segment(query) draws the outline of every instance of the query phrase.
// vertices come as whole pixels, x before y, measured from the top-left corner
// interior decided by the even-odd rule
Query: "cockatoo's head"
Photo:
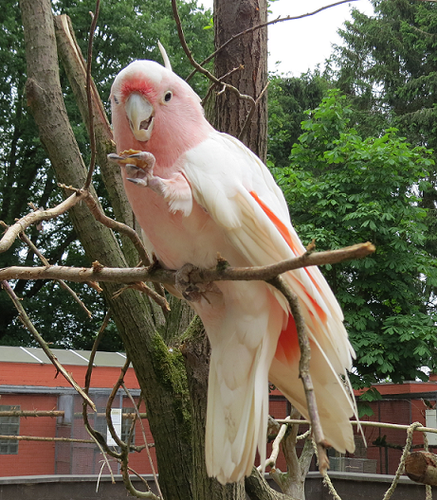
[[[173,161],[182,153],[204,140],[210,128],[204,117],[200,99],[188,84],[169,69],[155,62],[146,60],[140,60],[131,63],[118,74],[112,86],[111,97],[112,117],[114,136],[118,151],[129,149],[147,150],[158,156],[163,154],[172,156]]]

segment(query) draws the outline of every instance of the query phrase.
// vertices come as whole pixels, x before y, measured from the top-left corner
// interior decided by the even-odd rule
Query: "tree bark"
[[[248,33],[232,42],[228,45],[215,56],[215,74],[219,78],[231,72],[223,81],[236,87],[242,94],[246,94],[256,99],[261,95],[267,84],[267,28],[265,27]],[[267,0],[214,0],[214,15],[215,45],[217,49],[235,35],[247,29],[267,21]],[[240,99],[233,92],[227,91],[216,96],[214,126],[219,130],[238,137],[242,131],[251,107],[248,102]],[[265,162],[267,149],[267,96],[265,92],[257,106],[246,132],[240,139],[256,154]],[[232,70],[239,68],[236,72]]]
[[[188,500],[192,498],[192,484],[190,419],[185,407],[188,403],[185,373],[177,370],[179,362],[177,354],[171,355],[163,341],[156,332],[156,326],[152,321],[147,300],[137,292],[129,289],[115,300],[112,294],[118,289],[117,284],[104,284],[104,292],[112,311],[117,327],[136,372],[138,380],[145,396],[151,430],[155,440],[161,487],[166,499]],[[20,4],[24,28],[28,77],[26,88],[28,102],[39,130],[41,140],[48,152],[59,182],[81,188],[86,178],[86,170],[69,123],[60,85],[57,54],[50,0],[22,0]],[[97,260],[106,266],[127,266],[124,257],[112,232],[96,221],[84,205],[77,205],[70,213],[76,231],[90,260]]]
[[[266,481],[261,475],[256,468],[254,468],[251,475],[245,479],[246,492],[251,500],[296,500],[294,497],[281,493],[271,488]]]
[[[100,168],[101,174],[107,190],[116,219],[134,228],[133,213],[124,190],[120,169],[108,161],[107,155],[115,150],[111,128],[98,92],[92,81],[92,91],[94,130],[96,142],[96,160]],[[76,40],[70,18],[66,15],[58,15],[54,19],[58,53],[79,108],[83,121],[90,132],[90,120],[86,92],[86,64]],[[138,257],[131,241],[124,235],[119,235],[122,241],[124,254],[130,266],[134,267],[137,263]]]

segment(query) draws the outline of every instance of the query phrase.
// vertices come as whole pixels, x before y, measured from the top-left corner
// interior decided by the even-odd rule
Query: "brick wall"
[[[54,474],[55,462],[55,442],[20,441],[18,447],[18,455],[0,455],[0,476],[33,475],[45,475]],[[0,399],[0,404],[5,405],[19,405],[21,410],[52,410],[57,408],[57,397],[49,395],[11,395],[3,394]],[[50,437],[55,437],[56,429],[56,419],[49,417],[29,417],[20,419],[20,435]]]

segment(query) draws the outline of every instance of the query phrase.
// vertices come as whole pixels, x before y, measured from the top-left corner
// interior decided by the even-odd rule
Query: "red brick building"
[[[90,440],[82,421],[82,399],[61,375],[57,376],[56,371],[41,349],[0,346],[0,410],[17,409],[25,411],[60,410],[64,412],[64,417],[0,417],[0,476],[46,475],[61,474],[98,474],[102,466],[102,456],[98,447],[92,443],[81,442],[9,440],[1,438],[6,435],[34,436]],[[427,382],[409,382],[401,385],[381,384],[376,387],[382,395],[381,400],[371,404],[374,414],[368,420],[408,425],[416,421],[436,427],[437,380]],[[357,447],[356,454],[344,457],[331,450],[331,469],[355,472],[393,474],[396,470],[406,437],[406,430],[363,427],[367,448],[358,432],[356,437]],[[104,414],[107,400],[125,362],[125,356],[121,353],[98,352],[93,370],[90,395],[97,407],[97,414],[89,410],[90,424],[105,436],[107,432]],[[83,386],[90,352],[53,349],[55,355],[80,386]],[[276,389],[270,396],[270,413],[276,418],[285,418],[289,413],[289,404]],[[145,452],[131,454],[130,464],[138,473],[147,474],[152,472]],[[140,391],[133,368],[129,368],[125,378],[125,383],[134,399],[138,400]],[[132,402],[123,392],[119,391],[113,405],[126,413],[132,413]],[[134,444],[143,445],[141,425],[136,423]],[[122,438],[127,434],[132,419],[126,417],[121,428]],[[142,419],[148,443],[154,442],[146,420]],[[423,441],[421,433],[415,433],[414,444],[420,445]],[[115,473],[119,472],[119,465],[112,460],[111,467]],[[285,470],[284,460],[280,459],[277,465],[281,470]],[[434,436],[429,444],[437,444],[437,440]],[[140,412],[146,409],[140,405]],[[109,473],[104,467],[103,473]]]
[[[367,420],[405,425],[409,425],[414,422],[419,422],[428,427],[436,428],[437,380],[437,376],[431,376],[429,382],[412,381],[401,384],[382,383],[374,387],[381,393],[382,399],[370,404],[374,415],[361,420]],[[407,435],[406,431],[401,429],[389,429],[363,426],[367,443],[366,458],[377,461],[377,473],[392,474],[396,472]],[[413,439],[413,446],[423,447],[423,433],[415,431]],[[436,453],[437,443],[437,434],[429,434],[428,438],[431,451]]]
[[[61,375],[57,375],[56,370],[41,349],[0,346],[0,410],[18,409],[23,411],[64,410],[64,417],[0,417],[0,476],[69,474],[98,474],[102,466],[102,456],[98,447],[94,444],[80,442],[44,441],[11,440],[1,439],[1,435],[12,435],[62,438],[66,437],[84,440],[90,439],[83,424],[82,417],[82,399]],[[90,423],[105,436],[107,431],[104,413],[109,394],[118,378],[126,359],[122,353],[111,353],[99,352],[96,356],[92,376],[90,395],[97,407],[97,414],[89,410]],[[54,354],[79,385],[83,387],[90,352],[53,349]],[[145,453],[131,453],[131,467],[141,474],[152,472]],[[139,400],[139,386],[133,369],[129,368],[125,378],[125,383],[134,399]],[[122,408],[124,412],[132,413],[132,404],[130,400],[123,392],[119,391],[112,408]],[[143,444],[141,426],[137,423],[135,441],[139,444]],[[154,442],[147,424],[147,420],[142,420],[148,442]],[[122,436],[130,429],[131,419],[123,419]],[[119,472],[117,462],[111,462],[111,467],[115,473]],[[110,473],[105,467],[102,473]],[[140,411],[145,411],[144,407],[140,407]]]

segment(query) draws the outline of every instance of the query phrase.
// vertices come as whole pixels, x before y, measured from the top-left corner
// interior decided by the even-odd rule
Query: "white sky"
[[[341,39],[336,32],[346,20],[351,19],[350,12],[353,7],[369,15],[373,15],[373,8],[369,0],[358,0],[332,7],[307,18],[286,21],[269,26],[268,44],[269,56],[269,71],[277,71],[281,73],[288,73],[296,77],[310,69],[314,69],[320,62],[322,69],[324,61],[331,55],[331,44],[341,44]],[[271,20],[281,17],[301,15],[314,11],[319,8],[334,2],[334,0],[309,0],[305,2],[296,0],[277,0],[271,4],[269,18]],[[199,0],[207,8],[212,8],[213,0]]]

